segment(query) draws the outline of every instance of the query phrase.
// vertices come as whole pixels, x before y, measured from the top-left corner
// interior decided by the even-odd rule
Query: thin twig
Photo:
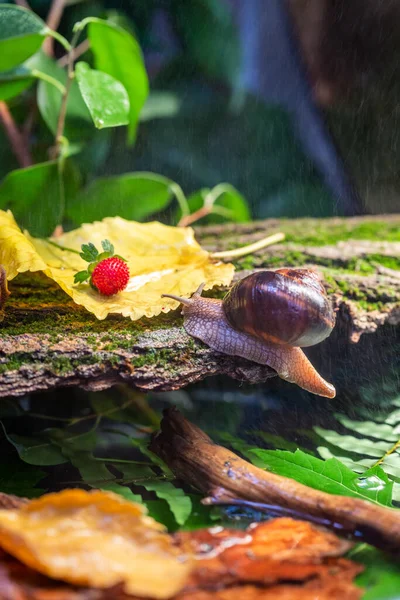
[[[269,236],[249,245],[235,249],[231,250],[211,253],[211,258],[227,258],[229,259],[236,258],[250,254],[255,252],[268,246],[275,244],[284,240],[285,234],[281,232],[277,233]]]
[[[180,227],[184,227],[188,226],[196,221],[210,214],[212,210],[212,206],[203,205],[201,208],[191,214],[182,217],[176,226]]]
[[[3,124],[7,136],[10,142],[13,151],[21,167],[27,167],[33,164],[29,149],[25,142],[24,137],[17,127],[6,103],[1,101],[0,102],[0,120]]]
[[[82,42],[72,51],[72,56],[73,54],[72,60],[75,61],[83,54],[88,50],[90,46],[90,42],[88,38]],[[64,67],[68,65],[69,55],[69,53],[67,53],[58,60],[57,63],[59,66]]]
[[[56,31],[58,29],[65,6],[67,0],[53,0],[47,18],[46,23],[49,28]],[[44,41],[43,48],[44,52],[50,56],[54,56],[54,39],[50,36]]]
[[[55,140],[55,145],[50,154],[51,158],[55,159],[59,156],[64,129],[67,110],[67,106],[69,94],[74,76],[73,61],[73,50],[81,32],[80,30],[76,31],[72,40],[70,49],[68,53],[68,57],[67,80],[65,86],[65,90],[62,99],[60,111],[58,119]]]
[[[28,10],[31,10],[31,8],[27,1],[25,0],[15,0],[15,3],[19,6],[24,8]]]

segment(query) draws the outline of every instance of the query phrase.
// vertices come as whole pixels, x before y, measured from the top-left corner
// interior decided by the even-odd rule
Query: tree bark
[[[215,352],[186,334],[179,311],[136,322],[114,315],[101,322],[78,306],[51,281],[42,275],[27,273],[10,282],[10,295],[0,327],[0,396],[15,396],[65,386],[77,385],[90,390],[101,390],[123,381],[145,391],[177,389],[211,375],[221,374],[251,383],[264,382],[276,374],[270,369],[238,358],[229,357]],[[338,310],[338,319],[334,334],[316,350],[310,349],[311,355],[327,364],[340,344],[342,354],[364,339],[390,331],[392,336],[400,322],[400,215],[326,219],[270,220],[241,224],[216,225],[196,228],[196,236],[203,247],[211,251],[225,250],[255,241],[278,231],[283,231],[287,236],[285,242],[235,261],[235,280],[257,269],[274,268],[285,266],[309,266],[319,268],[324,276],[326,288]],[[396,353],[394,344],[384,343],[386,353]],[[222,297],[222,289],[211,292]]]

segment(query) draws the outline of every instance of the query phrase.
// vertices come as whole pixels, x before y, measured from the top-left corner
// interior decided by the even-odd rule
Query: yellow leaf
[[[0,210],[0,263],[5,267],[7,275],[7,279],[12,279],[19,273],[27,271],[38,271],[46,269],[46,264],[38,254],[33,245],[20,230],[11,212],[7,212]]]
[[[168,598],[175,595],[184,586],[191,569],[191,559],[176,548],[162,526],[145,514],[145,509],[140,505],[127,501],[113,493],[100,491],[88,492],[77,488],[43,496],[15,510],[0,510],[0,547],[31,568],[50,577],[75,584],[99,588],[109,588],[122,582],[127,593],[143,597]]]
[[[8,218],[14,227],[15,237],[9,234],[4,251],[0,248],[0,263],[4,265],[9,279],[26,270],[41,270],[57,282],[60,286],[77,304],[82,305],[99,319],[103,319],[110,313],[117,313],[135,320],[144,316],[151,317],[178,307],[178,303],[173,300],[160,298],[163,293],[189,297],[202,282],[206,282],[205,290],[217,285],[228,285],[232,280],[234,269],[233,265],[213,261],[208,253],[195,241],[193,229],[166,226],[158,222],[140,223],[119,218],[107,218],[102,221],[84,225],[53,240],[60,246],[80,251],[81,245],[92,241],[101,251],[101,240],[108,239],[114,245],[116,254],[123,256],[127,260],[130,273],[130,280],[126,289],[117,295],[109,297],[102,296],[91,288],[88,283],[74,284],[74,276],[76,272],[87,268],[87,263],[76,254],[55,247],[47,241],[33,238],[20,232],[11,214],[0,211],[0,225]]]

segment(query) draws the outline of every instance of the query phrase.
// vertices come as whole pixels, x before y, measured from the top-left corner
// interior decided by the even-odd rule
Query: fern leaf
[[[315,427],[314,431],[320,438],[317,450],[320,456],[326,460],[334,457],[338,459],[355,473],[363,474],[369,469],[379,465],[393,483],[393,497],[394,501],[400,501],[400,408],[396,408],[389,414],[380,416],[379,422],[355,420],[350,419],[344,415],[336,415],[338,422],[348,430],[357,435],[344,434],[331,430]],[[395,399],[391,406],[400,407],[400,399]],[[322,438],[326,444],[320,443]]]

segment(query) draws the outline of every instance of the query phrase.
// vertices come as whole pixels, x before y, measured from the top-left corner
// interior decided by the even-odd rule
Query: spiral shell
[[[223,300],[223,308],[227,319],[234,328],[270,342],[305,347],[315,345],[329,336],[335,324],[335,314],[318,274],[313,271],[305,269],[280,269],[275,271],[262,271],[246,277],[233,286]]]

